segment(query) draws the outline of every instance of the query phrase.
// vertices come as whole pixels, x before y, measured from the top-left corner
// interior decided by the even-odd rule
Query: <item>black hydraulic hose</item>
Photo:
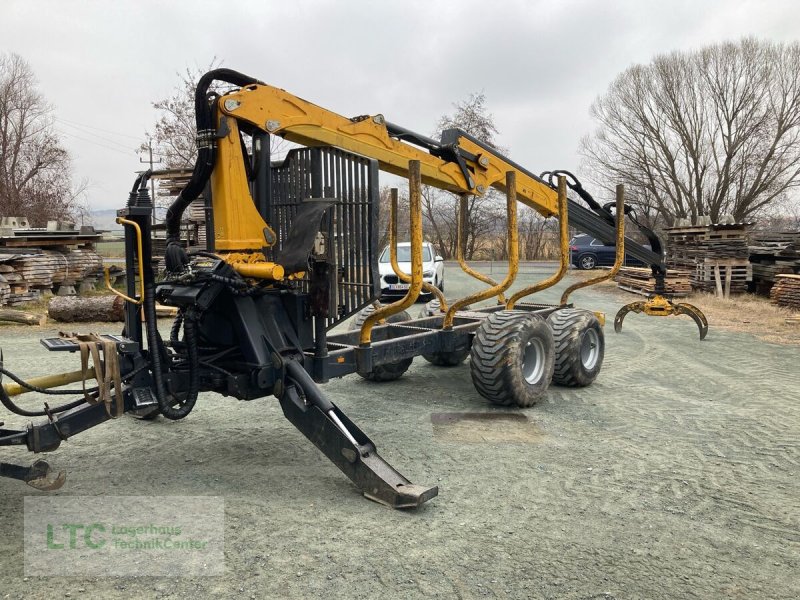
[[[13,413],[21,416],[30,417],[48,416],[48,411],[43,410],[39,411],[33,411],[24,409],[15,404],[8,395],[4,388],[0,384],[0,403]],[[65,394],[83,394],[84,390],[51,390],[32,385],[4,369],[0,369],[0,372],[8,376],[18,384],[30,390],[38,393],[50,395]],[[49,414],[61,413],[81,405],[86,402],[85,397],[72,402],[49,409]],[[125,380],[139,373],[145,367],[140,367],[122,376],[122,379]],[[86,393],[94,393],[98,391],[98,387],[94,387],[86,390]]]
[[[61,390],[42,388],[29,383],[4,368],[0,368],[0,374],[7,376],[21,386],[31,391],[47,395],[68,395],[84,393],[84,390]],[[91,393],[97,391],[98,387],[94,387],[86,390],[87,393]]]
[[[210,71],[201,77],[195,89],[195,108],[198,154],[190,180],[169,208],[165,220],[167,239],[167,251],[165,255],[167,271],[178,271],[186,264],[185,253],[179,244],[180,236],[180,220],[186,208],[203,190],[212,173],[216,152],[216,143],[214,137],[214,112],[209,104],[207,95],[212,82],[217,80],[239,86],[263,83],[256,79],[233,70],[224,68]]]
[[[179,334],[183,320],[183,315],[180,311],[176,316],[171,327],[170,334],[170,341],[173,345],[179,342]]]
[[[164,384],[157,326],[157,319],[155,307],[154,287],[152,283],[146,283],[144,293],[144,309],[146,325],[146,332],[150,361],[150,366],[155,386],[154,392],[158,403],[160,412],[166,417],[171,419],[180,418],[171,416],[174,410],[168,400]]]
[[[187,415],[192,410],[196,402],[199,391],[199,384],[200,362],[198,346],[197,322],[194,315],[190,312],[184,319],[184,336],[186,344],[189,372],[189,384],[187,394],[185,399],[182,403],[181,410],[185,410]]]
[[[10,398],[1,384],[0,387],[0,402],[6,409],[15,414],[26,417],[34,417],[47,416],[48,412],[44,410],[39,410],[33,411],[24,409],[15,404]],[[82,397],[81,399],[50,409],[49,413],[59,413],[76,407],[86,402]]]
[[[147,284],[145,288],[145,297],[144,308],[151,370],[155,386],[154,390],[161,414],[171,420],[178,420],[188,416],[196,403],[199,387],[199,357],[197,347],[196,333],[190,318],[184,318],[184,332],[190,366],[189,380],[189,388],[185,400],[179,402],[178,407],[174,407],[173,397],[167,394],[164,384],[161,351],[161,342],[157,327],[157,319],[155,309],[154,289],[152,284]]]

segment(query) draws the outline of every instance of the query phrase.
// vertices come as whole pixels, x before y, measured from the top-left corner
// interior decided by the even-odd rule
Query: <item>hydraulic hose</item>
[[[217,80],[242,87],[263,82],[233,70],[224,68],[210,71],[201,77],[195,89],[195,107],[198,153],[190,180],[169,208],[165,220],[167,239],[167,249],[165,255],[166,269],[171,272],[180,271],[189,260],[180,243],[180,220],[187,206],[200,195],[209,179],[213,169],[216,151],[214,112],[209,104],[207,95],[212,82]]]
[[[161,349],[161,341],[157,327],[157,318],[155,308],[154,286],[151,282],[145,285],[144,313],[145,311],[146,328],[151,370],[155,386],[154,390],[160,413],[170,420],[178,420],[187,416],[191,411],[196,400],[196,394],[192,397],[188,394],[185,401],[179,403],[177,408],[173,406],[174,402],[172,397],[167,394],[164,382]]]

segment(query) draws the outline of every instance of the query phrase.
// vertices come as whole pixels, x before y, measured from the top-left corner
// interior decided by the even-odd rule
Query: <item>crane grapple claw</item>
[[[706,337],[708,330],[708,322],[703,312],[695,306],[688,303],[675,303],[673,306],[675,315],[683,314],[690,316],[698,326],[700,335],[700,340],[702,340]]]
[[[621,332],[624,318],[629,312],[643,313],[649,316],[661,316],[686,315],[693,319],[699,329],[700,341],[706,337],[708,330],[708,322],[703,312],[696,306],[686,303],[674,303],[666,297],[657,294],[645,301],[638,301],[622,306],[617,313],[614,320],[614,328],[617,333]]]

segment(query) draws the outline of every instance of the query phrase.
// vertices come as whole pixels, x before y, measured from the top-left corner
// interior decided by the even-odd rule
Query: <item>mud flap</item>
[[[294,385],[289,385],[279,400],[286,418],[338,467],[363,493],[367,498],[393,508],[415,508],[438,495],[438,487],[426,487],[413,484],[379,456],[373,442],[336,407],[331,404],[335,416],[355,441],[355,445],[328,415],[315,405],[304,402]]]

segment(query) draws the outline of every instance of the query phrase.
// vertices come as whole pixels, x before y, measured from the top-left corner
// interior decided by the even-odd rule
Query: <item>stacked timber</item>
[[[206,224],[205,201],[202,193],[198,198],[191,202],[184,212],[180,227],[180,235],[183,246],[191,248],[206,248]],[[158,184],[157,195],[162,203],[178,195],[187,186],[192,174],[192,169],[172,169],[159,172],[154,177]],[[157,267],[166,250],[166,238],[165,227],[162,223],[154,227],[152,245],[152,257]]]
[[[10,293],[10,286],[9,284],[1,272],[0,273],[0,306],[6,304]]]
[[[42,296],[50,293],[62,285],[72,286],[84,283],[95,284],[102,273],[103,262],[101,257],[91,249],[85,248],[46,250],[27,248],[23,251],[19,250],[0,252],[0,274],[3,278],[0,294],[0,306],[6,304],[11,306],[39,300]]]
[[[776,280],[770,292],[770,299],[779,306],[783,306],[800,311],[800,275],[787,274],[776,276]]]
[[[651,296],[655,291],[655,281],[650,268],[621,267],[615,279],[620,289],[645,296]],[[690,277],[690,271],[683,269],[672,269],[667,272],[665,283],[665,292],[674,297],[684,297],[691,292]]]
[[[777,275],[800,273],[800,232],[770,232],[761,231],[752,233],[749,250],[753,276],[753,287],[756,292],[767,296],[776,281]]]
[[[673,227],[666,229],[668,240],[668,250],[667,263],[669,268],[687,269],[691,271],[690,282],[692,289],[715,292],[724,296],[746,292],[752,276],[752,268],[749,261],[748,239],[752,223],[730,223]]]

